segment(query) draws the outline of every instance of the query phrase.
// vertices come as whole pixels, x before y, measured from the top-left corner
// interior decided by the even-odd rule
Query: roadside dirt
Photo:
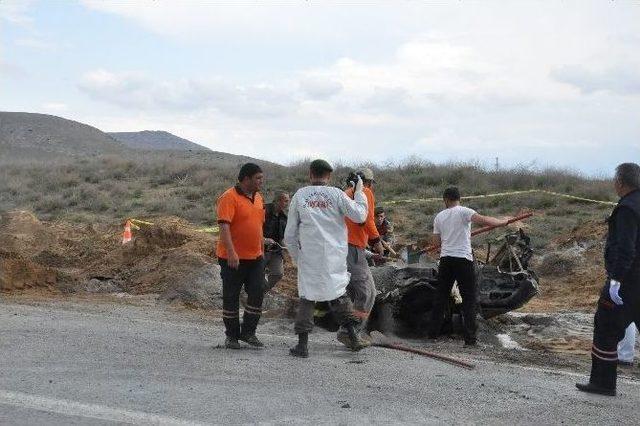
[[[41,222],[30,212],[16,211],[3,214],[0,220],[0,291],[6,294],[26,291],[47,294],[91,293],[96,294],[120,293],[134,295],[154,294],[161,301],[180,304],[188,307],[217,309],[221,307],[221,282],[215,253],[216,236],[201,231],[186,221],[176,217],[153,218],[153,225],[142,225],[133,231],[133,241],[122,245],[123,224],[109,225],[80,225],[64,222]],[[292,303],[287,290],[281,294],[277,290],[269,293],[266,299],[266,308],[286,312]]]
[[[602,222],[590,222],[573,229],[569,232],[554,239],[543,255],[537,257],[532,267],[538,274],[540,278],[540,294],[526,305],[521,311],[528,312],[545,312],[574,311],[593,312],[606,277],[603,258],[604,244],[606,232],[606,224]]]
[[[124,246],[121,241],[122,225],[79,225],[62,222],[42,222],[29,212],[20,211],[3,214],[0,223],[0,290],[4,295],[29,300],[57,299],[71,297],[86,300],[102,300],[106,303],[157,303],[163,301],[176,308],[195,308],[215,317],[219,316],[220,282],[214,251],[216,241],[214,235],[201,232],[183,219],[169,217],[153,219],[154,225],[142,226],[134,231],[134,240]],[[485,324],[485,341],[490,343],[488,351],[513,357],[542,367],[552,359],[561,364],[586,366],[591,343],[592,315],[599,292],[604,280],[602,253],[606,228],[604,223],[585,223],[553,240],[545,252],[536,258],[532,266],[540,277],[540,294],[517,312],[502,316]],[[284,278],[268,296],[268,318],[289,314],[297,296],[296,269],[287,258]],[[504,335],[517,344],[517,348],[506,350],[497,335]],[[457,345],[458,341],[452,340],[449,345]]]

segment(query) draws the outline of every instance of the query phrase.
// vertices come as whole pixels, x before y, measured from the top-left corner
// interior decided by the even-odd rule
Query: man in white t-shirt
[[[437,214],[434,220],[433,239],[434,243],[441,246],[441,250],[438,274],[438,288],[431,313],[430,324],[428,332],[429,338],[435,339],[440,332],[444,318],[444,310],[449,298],[454,282],[457,282],[462,298],[463,323],[465,346],[475,346],[477,342],[476,331],[477,331],[476,318],[477,293],[472,248],[471,243],[471,223],[486,226],[503,226],[508,223],[508,219],[500,219],[480,215],[471,209],[460,205],[460,193],[457,187],[451,187],[444,190],[443,197],[446,209]]]

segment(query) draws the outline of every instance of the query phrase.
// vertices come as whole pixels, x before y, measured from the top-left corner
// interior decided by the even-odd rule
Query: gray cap
[[[317,160],[313,160],[310,164],[310,170],[315,173],[320,174],[320,173],[333,172],[333,167],[326,161],[322,159],[315,159]]]
[[[373,171],[369,168],[364,168],[359,170],[355,173],[362,176],[363,180],[367,180],[374,181],[375,183]]]

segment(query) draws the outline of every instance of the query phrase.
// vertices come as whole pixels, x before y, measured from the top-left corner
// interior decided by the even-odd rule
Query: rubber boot
[[[352,351],[359,351],[367,346],[359,337],[357,332],[353,324],[348,324],[346,327],[350,343],[348,346]]]
[[[589,383],[591,389],[602,389],[609,393],[615,395],[615,391],[617,386],[617,361],[604,361],[592,354],[592,368]]]
[[[308,333],[299,333],[298,336],[299,341],[297,345],[289,350],[290,354],[293,356],[303,358],[308,358],[309,354],[308,353]]]

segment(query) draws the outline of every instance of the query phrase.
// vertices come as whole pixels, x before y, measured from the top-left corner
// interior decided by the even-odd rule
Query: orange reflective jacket
[[[348,243],[357,247],[365,248],[370,241],[373,244],[379,240],[379,234],[376,227],[374,218],[375,202],[374,194],[370,188],[365,187],[363,191],[367,199],[368,209],[367,218],[365,222],[361,224],[355,223],[349,219],[345,219],[348,231]],[[354,194],[354,189],[351,187],[344,191],[352,199]]]

